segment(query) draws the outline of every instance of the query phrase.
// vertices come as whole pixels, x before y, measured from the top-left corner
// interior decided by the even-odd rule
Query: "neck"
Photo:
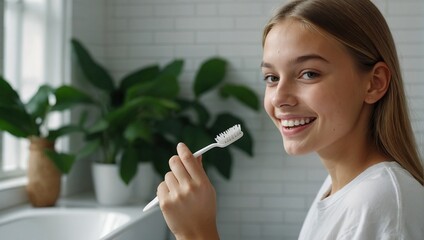
[[[326,168],[332,180],[331,193],[330,191],[329,195],[333,194],[345,186],[365,170],[371,166],[381,162],[387,161],[388,159],[385,155],[379,152],[373,145],[366,141],[365,140],[363,145],[350,146],[348,150],[340,151],[338,152],[343,152],[343,155],[341,155],[336,153],[331,156],[328,155],[324,156],[320,154],[321,161]]]

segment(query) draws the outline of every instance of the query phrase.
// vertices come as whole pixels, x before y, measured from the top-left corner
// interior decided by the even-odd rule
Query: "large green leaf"
[[[112,92],[115,88],[113,79],[106,69],[96,62],[90,54],[88,50],[82,45],[83,44],[74,38],[71,42],[78,61],[83,73],[89,82],[94,86],[100,89]]]
[[[191,125],[189,125],[183,128],[182,141],[190,148],[193,153],[198,150],[199,150],[207,145],[214,143],[213,137],[212,137],[202,128],[197,126]]]
[[[139,155],[138,162],[152,162],[154,158],[155,152],[155,150],[152,143],[147,142],[140,139],[138,139],[133,143],[134,145],[134,146],[137,150]]]
[[[124,151],[121,159],[120,166],[120,174],[121,178],[124,182],[127,186],[134,177],[137,172],[138,162],[138,155],[136,149],[130,146],[127,146]]]
[[[68,109],[79,104],[94,104],[95,102],[90,96],[83,92],[78,89],[71,86],[62,86],[58,88],[57,88],[54,93],[56,98],[56,103],[52,107],[51,111],[61,111],[67,109]]]
[[[144,140],[148,142],[152,142],[152,131],[151,126],[149,126],[146,122],[140,121],[135,121],[131,123],[125,128],[124,135],[124,137],[130,142],[132,142],[139,138]]]
[[[98,139],[92,140],[91,141],[89,140],[85,141],[85,144],[83,148],[81,149],[80,150],[77,155],[77,158],[80,159],[87,157],[94,153],[100,148],[101,144],[100,139],[96,138]]]
[[[238,140],[232,144],[230,145],[236,147],[243,151],[251,156],[253,156],[253,139],[251,135],[243,121],[240,118],[228,113],[223,113],[218,115],[213,124],[211,128],[212,131],[216,132],[217,135],[221,132],[237,124],[240,124],[243,132],[243,137]]]
[[[72,125],[66,125],[54,130],[50,130],[48,136],[46,137],[48,140],[53,142],[54,141],[58,138],[65,135],[72,133],[78,132],[82,132],[83,130],[81,127],[81,126],[70,124]]]
[[[24,106],[18,94],[4,78],[0,75],[0,97],[1,95],[0,101],[0,105],[9,106],[14,106],[19,107],[23,109],[25,107]]]
[[[141,83],[145,83],[154,79],[159,75],[160,69],[158,65],[153,65],[141,69],[131,73],[126,76],[121,80],[120,89],[124,91],[125,91],[133,86]]]
[[[31,135],[39,135],[38,127],[31,117],[22,107],[14,106],[9,106],[0,105],[0,130],[6,131],[13,135],[17,137],[23,137],[25,138]]]
[[[228,180],[231,178],[231,173],[232,165],[233,161],[232,156],[228,148],[217,148],[206,153],[204,159],[202,161],[207,162],[208,166],[214,166],[223,177]]]
[[[164,75],[168,75],[175,76],[175,77],[179,76],[182,71],[184,63],[184,61],[179,59],[172,61],[171,63],[167,65],[161,70],[161,74]]]
[[[163,99],[151,97],[139,97],[128,102],[122,107],[112,112],[105,117],[110,124],[110,126],[114,126],[119,127],[124,125],[135,119],[139,114],[143,114],[144,118],[149,118],[153,119],[159,117],[169,111],[178,107],[174,101]]]
[[[38,135],[38,127],[35,123],[34,119],[27,113],[27,111],[18,94],[4,78],[0,75],[0,130],[8,132],[13,135],[17,137],[27,137],[30,135]]]
[[[76,158],[75,155],[63,153],[59,153],[55,151],[50,149],[46,149],[45,152],[45,153],[59,170],[63,173],[65,174],[69,173]]]
[[[218,58],[211,58],[203,63],[197,73],[195,78],[194,87],[194,91],[196,98],[200,97],[204,93],[211,90],[224,80],[224,78],[226,71],[226,67],[227,63],[224,59]]]
[[[150,145],[150,146],[153,150],[154,155],[151,155],[154,167],[157,172],[163,177],[170,170],[169,165],[169,160],[175,153],[176,155],[176,146],[175,144],[168,141],[160,136],[158,136],[154,144]]]
[[[21,138],[25,138],[29,136],[30,134],[27,132],[21,129],[21,127],[6,121],[2,119],[2,110],[0,106],[0,129],[1,131],[5,131],[16,137]]]
[[[50,109],[49,98],[53,92],[53,88],[48,85],[43,85],[39,87],[37,91],[25,105],[28,113],[32,116],[33,119],[41,119],[41,122],[44,122],[44,120]]]
[[[226,84],[220,88],[220,95],[225,98],[232,97],[236,98],[238,100],[243,104],[252,109],[258,111],[259,109],[259,99],[254,91],[247,87],[242,85],[228,84]]]
[[[109,122],[105,119],[102,118],[95,122],[92,126],[87,129],[87,134],[95,134],[104,131],[109,128]]]
[[[179,113],[181,113],[185,111],[189,111],[193,110],[194,112],[197,116],[197,124],[202,125],[200,126],[205,126],[208,124],[211,115],[208,110],[200,101],[194,100],[178,99],[177,101],[180,107],[179,109]]]
[[[171,99],[176,98],[179,92],[179,85],[176,77],[172,75],[159,75],[155,80],[140,84],[138,84],[130,88],[127,93],[126,100],[129,101],[138,97],[145,96],[159,97],[164,98]]]
[[[165,119],[156,122],[156,129],[155,129],[160,135],[168,138],[172,138],[174,140],[181,140],[182,138],[182,132],[184,123],[182,122],[180,118],[163,118]]]
[[[203,125],[201,126],[206,126],[208,123],[210,118],[210,114],[208,110],[204,105],[197,101],[193,102],[193,107],[195,110],[197,114],[198,118],[198,124]]]

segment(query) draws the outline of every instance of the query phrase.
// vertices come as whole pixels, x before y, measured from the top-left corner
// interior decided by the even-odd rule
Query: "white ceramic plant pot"
[[[136,199],[144,201],[148,201],[152,199],[155,195],[156,193],[156,189],[158,182],[158,177],[151,162],[142,162],[144,163],[139,163],[137,173],[134,179],[134,194]]]
[[[127,186],[120,177],[119,172],[119,167],[115,164],[111,164],[93,163],[92,168],[92,172],[94,188],[97,201],[102,205],[112,206],[121,205],[128,203],[131,197],[133,190],[133,186],[132,182]]]

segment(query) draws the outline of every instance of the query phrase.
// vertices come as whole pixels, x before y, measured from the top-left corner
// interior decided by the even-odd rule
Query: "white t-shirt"
[[[300,235],[299,240],[400,240],[424,240],[424,187],[396,162],[382,162],[367,169],[344,187],[331,196],[322,199],[331,187],[331,178],[327,177],[311,207],[304,222]]]

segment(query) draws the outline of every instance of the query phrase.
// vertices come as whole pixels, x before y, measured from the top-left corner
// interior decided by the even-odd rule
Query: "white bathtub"
[[[162,240],[166,238],[166,226],[162,214],[158,208],[152,210],[146,213],[142,212],[143,205],[109,208],[84,206],[84,207],[73,206],[46,208],[32,208],[28,206],[24,206],[4,211],[0,213],[0,239],[27,240],[99,240],[97,239],[107,240],[111,239],[118,240],[144,239],[149,240]]]

